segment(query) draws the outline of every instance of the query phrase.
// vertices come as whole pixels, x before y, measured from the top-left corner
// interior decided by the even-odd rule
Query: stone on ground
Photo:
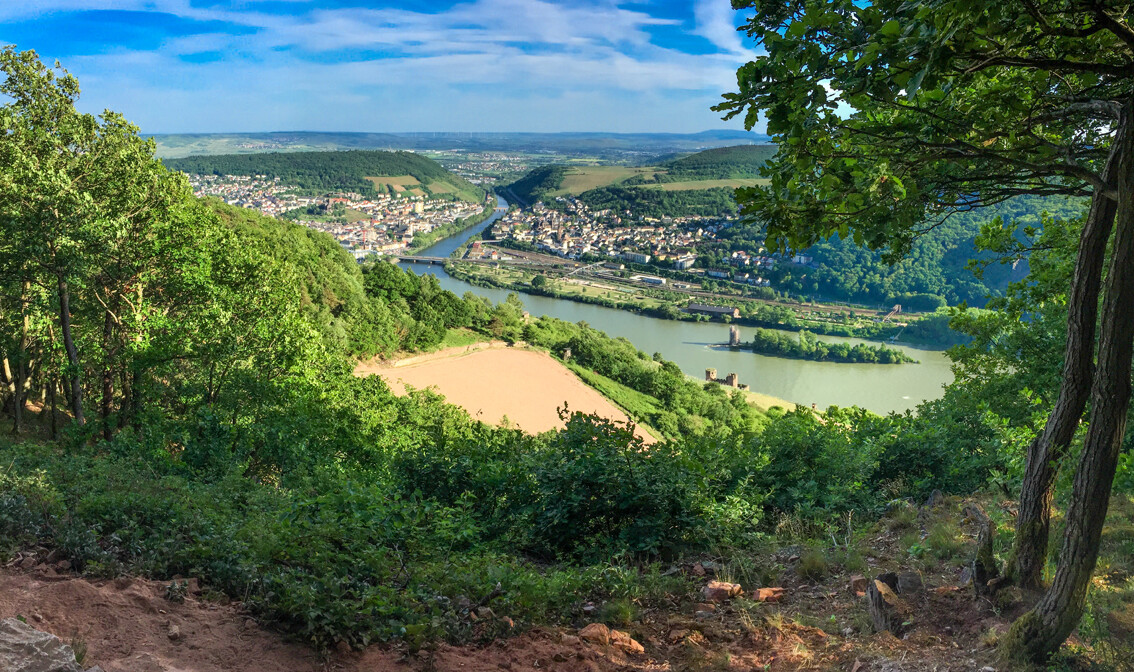
[[[0,670],[7,672],[82,672],[82,668],[76,661],[73,649],[53,635],[37,630],[13,617],[0,622]]]

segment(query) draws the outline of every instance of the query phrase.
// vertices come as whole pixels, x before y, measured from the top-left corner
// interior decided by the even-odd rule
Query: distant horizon
[[[738,129],[710,129],[688,132],[658,131],[473,131],[420,130],[416,131],[331,131],[304,129],[292,129],[288,130],[242,131],[184,132],[179,131],[161,132],[142,132],[142,135],[151,136],[192,135],[200,136],[221,135],[249,135],[300,134],[355,135],[463,135],[467,136],[480,135],[656,135],[691,136],[714,134],[744,136],[751,136],[758,138],[771,139],[766,133]]]
[[[47,64],[57,60],[79,79],[83,93],[77,106],[86,113],[115,109],[150,135],[261,133],[257,128],[310,128],[317,132],[353,132],[360,127],[383,127],[396,134],[425,126],[441,132],[524,133],[584,132],[696,134],[702,129],[743,131],[742,119],[722,120],[711,108],[736,87],[736,69],[761,54],[753,40],[737,29],[746,18],[724,0],[242,0],[38,0],[28,3],[0,3],[0,44],[35,50]]]

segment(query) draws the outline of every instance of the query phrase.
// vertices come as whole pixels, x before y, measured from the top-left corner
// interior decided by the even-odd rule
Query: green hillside
[[[392,189],[418,190],[431,196],[454,197],[473,202],[483,201],[485,194],[483,189],[448,171],[431,159],[411,152],[394,152],[357,150],[338,152],[301,152],[200,156],[165,160],[166,167],[190,174],[204,174],[249,176],[263,175],[311,192],[346,191],[369,195]],[[369,178],[394,178],[389,180]]]
[[[659,167],[664,171],[665,181],[752,178],[760,177],[760,168],[776,154],[775,145],[745,145],[712,149],[693,154],[661,164]]]
[[[632,212],[645,217],[679,216],[688,215],[721,216],[735,213],[732,189],[763,183],[759,169],[776,151],[771,145],[742,145],[708,150],[668,160],[657,165],[632,168],[620,166],[544,166],[532,170],[507,188],[523,202],[549,201],[558,196],[575,196],[593,208]]]

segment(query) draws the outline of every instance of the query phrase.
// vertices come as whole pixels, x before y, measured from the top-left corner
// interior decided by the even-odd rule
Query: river
[[[733,371],[755,391],[804,405],[816,404],[821,410],[831,405],[846,406],[856,405],[881,413],[911,409],[924,400],[941,397],[943,386],[953,380],[950,362],[943,352],[900,345],[893,345],[918,360],[919,364],[887,365],[816,362],[770,357],[718,347],[728,340],[728,326],[721,323],[671,321],[644,316],[625,311],[548,297],[523,294],[521,298],[527,310],[534,315],[547,315],[573,322],[582,321],[615,337],[625,337],[639,349],[650,354],[657,352],[677,364],[689,375],[702,379],[706,368],[715,368],[720,378]],[[479,287],[450,277],[441,266],[403,263],[403,267],[437,276],[442,287],[459,295],[469,291],[497,302],[505,300],[509,291]],[[483,223],[437,243],[417,254],[445,257],[500,218],[509,204],[501,197],[501,208]],[[822,336],[824,341],[877,344],[859,339]],[[740,327],[743,341],[750,328]]]

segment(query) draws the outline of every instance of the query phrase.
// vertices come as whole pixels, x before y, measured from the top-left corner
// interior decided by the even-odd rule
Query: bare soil
[[[882,523],[862,542],[866,577],[885,571],[915,571],[922,577],[925,589],[910,595],[909,630],[900,637],[872,631],[862,595],[851,587],[850,570],[831,564],[819,578],[804,578],[799,570],[804,547],[779,547],[762,560],[765,580],[784,589],[782,602],[756,602],[756,574],[713,559],[689,560],[673,568],[700,582],[750,580],[746,595],[718,605],[698,604],[699,596],[675,594],[668,603],[641,609],[631,622],[619,626],[644,647],[642,654],[579,640],[578,630],[588,619],[560,628],[538,628],[507,637],[459,646],[440,644],[413,652],[403,643],[373,646],[363,651],[336,650],[322,654],[261,627],[239,604],[206,600],[195,582],[182,603],[168,601],[165,582],[137,579],[87,580],[24,554],[0,570],[0,618],[22,616],[31,624],[85,650],[84,666],[100,665],[106,672],[282,672],[411,670],[415,672],[604,672],[618,670],[695,672],[837,670],[857,672],[969,672],[997,665],[995,644],[1019,609],[974,599],[972,590],[957,586],[960,566],[972,547],[969,530],[954,528],[965,541],[950,560],[916,564],[902,554],[903,536],[955,518],[962,502],[954,501],[901,524]],[[501,632],[498,619],[489,634]],[[170,637],[171,626],[177,626],[178,637]]]
[[[500,424],[506,419],[513,426],[534,434],[564,427],[557,410],[566,404],[569,410],[595,414],[620,422],[630,421],[627,415],[601,394],[585,384],[567,368],[545,353],[515,348],[493,348],[471,349],[462,347],[430,355],[407,366],[367,364],[356,368],[356,375],[378,374],[383,377],[397,395],[405,394],[408,385],[416,389],[434,388],[450,402],[463,408],[472,416],[490,424]],[[635,432],[649,444],[655,441],[646,431],[636,428]]]

